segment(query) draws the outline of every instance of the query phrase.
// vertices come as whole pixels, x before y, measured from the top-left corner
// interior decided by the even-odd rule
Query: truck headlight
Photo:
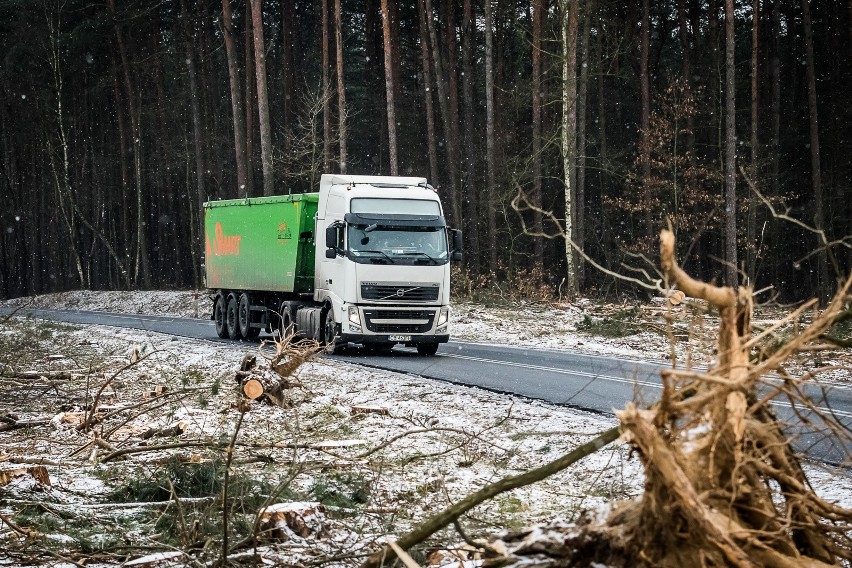
[[[438,317],[436,324],[437,327],[445,326],[448,322],[449,308],[441,308]]]
[[[359,312],[357,306],[348,306],[348,318],[350,331],[359,332],[361,331],[361,324]]]

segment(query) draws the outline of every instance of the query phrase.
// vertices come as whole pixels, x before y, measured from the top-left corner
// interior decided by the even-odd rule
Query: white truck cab
[[[326,341],[334,344],[359,343],[368,348],[383,349],[398,343],[416,347],[421,354],[434,354],[439,344],[449,340],[450,260],[461,260],[462,232],[447,227],[439,197],[425,178],[326,174],[321,177],[315,232],[317,241],[314,280],[314,301],[323,306],[323,336]],[[325,242],[324,253],[319,243],[323,238]]]

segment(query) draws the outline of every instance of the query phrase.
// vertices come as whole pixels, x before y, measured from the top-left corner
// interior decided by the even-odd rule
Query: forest
[[[555,295],[636,293],[641,289],[612,275],[652,278],[658,231],[671,225],[684,268],[703,280],[747,284],[785,302],[831,295],[852,265],[852,0],[627,0],[332,0],[1,0],[0,5],[0,299],[70,289],[202,288],[199,215],[206,200],[316,191],[320,173],[426,176],[441,194],[449,224],[465,231],[465,261],[460,275],[473,287],[521,279]]]

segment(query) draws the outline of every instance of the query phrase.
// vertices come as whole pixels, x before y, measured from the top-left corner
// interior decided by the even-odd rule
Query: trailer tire
[[[434,356],[438,349],[438,343],[420,343],[416,345],[418,354],[424,356]]]
[[[213,316],[216,332],[218,337],[223,339],[228,338],[228,334],[226,318],[226,302],[225,297],[221,294],[217,294],[215,299]]]
[[[294,331],[294,313],[289,302],[282,302],[279,309],[280,320],[279,331],[282,339],[293,335]]]
[[[250,295],[246,293],[242,293],[239,298],[238,307],[238,322],[240,335],[244,338],[255,338],[259,333],[259,329],[251,327],[251,299]]]
[[[237,299],[232,293],[228,298],[226,315],[227,325],[227,333],[229,338],[233,340],[237,340],[242,338],[239,327],[238,316],[238,304]]]

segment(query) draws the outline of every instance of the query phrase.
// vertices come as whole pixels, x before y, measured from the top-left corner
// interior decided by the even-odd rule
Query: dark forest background
[[[199,210],[203,200],[316,190],[320,173],[426,175],[442,194],[450,223],[465,229],[465,275],[482,285],[522,276],[565,291],[614,294],[631,288],[578,258],[567,263],[564,239],[529,235],[564,231],[567,208],[572,240],[604,268],[634,276],[655,256],[656,233],[671,219],[686,269],[705,279],[725,280],[726,261],[735,263],[740,281],[774,288],[789,301],[829,293],[852,266],[852,0],[627,0],[297,0],[168,0],[0,0],[0,298],[80,288],[110,289],[200,287]]]

